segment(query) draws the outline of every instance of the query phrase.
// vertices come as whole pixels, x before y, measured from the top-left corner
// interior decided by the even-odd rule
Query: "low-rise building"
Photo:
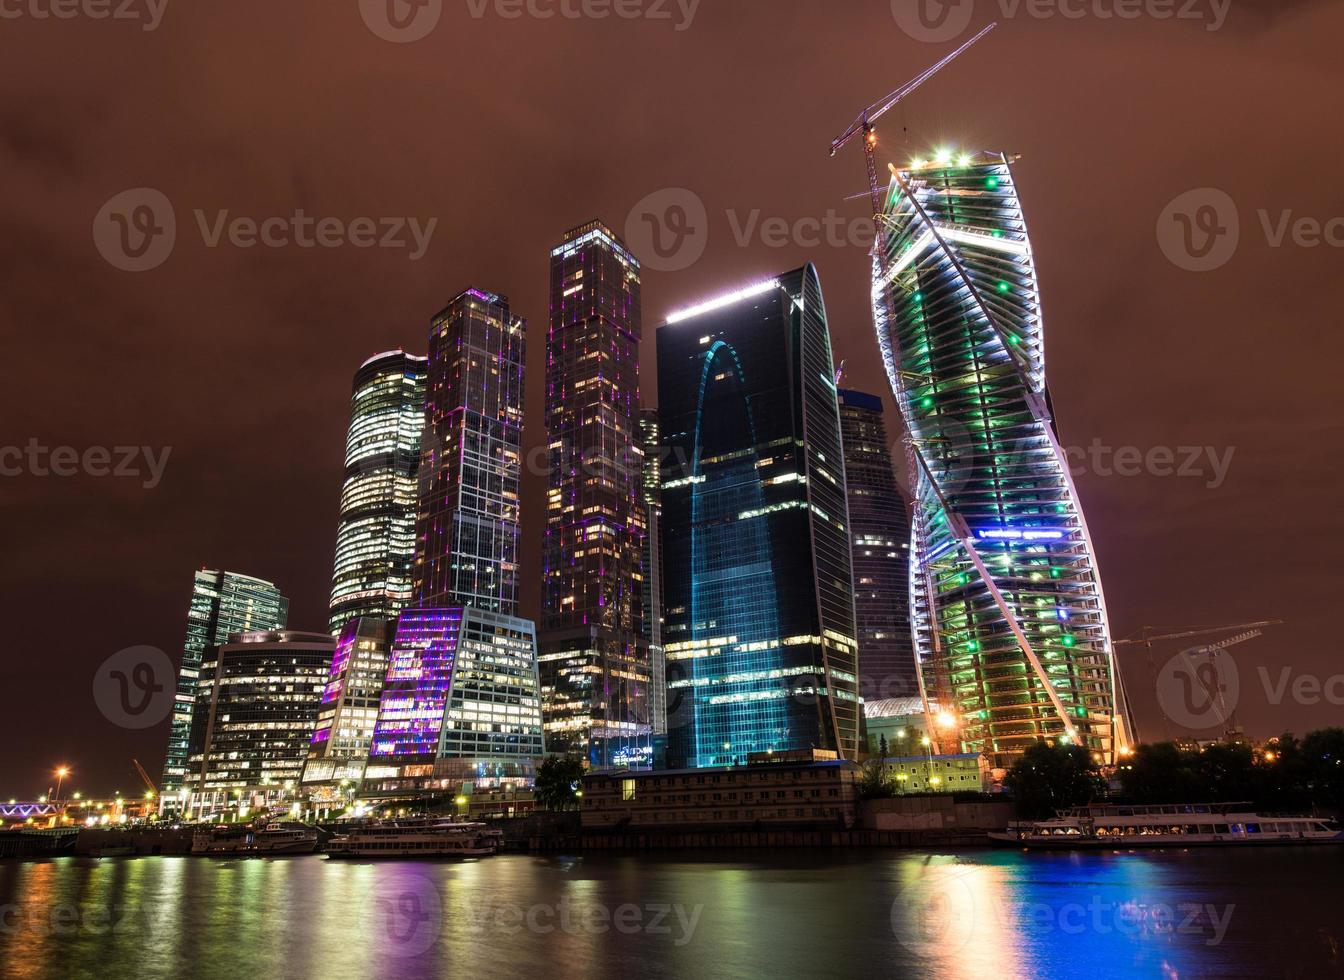
[[[838,758],[811,761],[762,759],[756,756],[745,766],[649,771],[623,770],[585,775],[582,784],[581,814],[583,830],[688,831],[698,829],[846,829],[854,825],[862,767]]]
[[[993,782],[989,760],[986,756],[974,753],[962,753],[893,757],[882,759],[884,768],[900,794],[972,792],[978,793],[991,791]]]

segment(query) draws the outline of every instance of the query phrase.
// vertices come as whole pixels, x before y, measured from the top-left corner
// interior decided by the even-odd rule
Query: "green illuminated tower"
[[[918,480],[912,542],[912,614],[926,691],[953,713],[963,748],[988,754],[1004,766],[1040,738],[1079,742],[1109,761],[1134,738],[1113,653],[1102,586],[1086,522],[1057,435],[1046,378],[1041,302],[1033,255],[1008,156],[999,153],[941,153],[894,173],[887,193],[875,265],[874,306],[878,338],[894,393],[909,432]]]

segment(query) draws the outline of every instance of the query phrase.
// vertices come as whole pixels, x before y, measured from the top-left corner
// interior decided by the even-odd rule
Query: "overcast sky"
[[[548,250],[566,229],[597,216],[620,232],[641,227],[641,200],[703,203],[694,263],[645,275],[644,404],[656,404],[654,327],[672,309],[732,286],[815,261],[848,386],[882,391],[862,247],[812,241],[800,219],[863,218],[865,175],[857,146],[831,160],[827,146],[863,107],[942,56],[956,40],[922,41],[918,24],[885,0],[707,0],[693,11],[648,0],[638,18],[505,17],[493,2],[448,0],[428,36],[406,44],[385,39],[378,4],[344,0],[240,0],[210,4],[130,0],[136,19],[42,18],[48,0],[13,0],[0,20],[1,304],[6,359],[0,402],[4,446],[147,447],[164,465],[157,479],[142,454],[137,477],[42,476],[27,462],[1,480],[4,752],[0,756],[0,795],[45,792],[53,765],[69,762],[86,792],[139,791],[130,757],[159,774],[167,725],[129,731],[94,704],[97,668],[117,650],[146,643],[179,657],[193,570],[222,567],[275,580],[291,598],[291,627],[324,629],[352,372],[370,354],[397,346],[424,353],[430,316],[468,284],[506,293],[530,323],[527,444],[541,442]],[[1288,623],[1241,647],[1241,719],[1255,735],[1340,722],[1338,704],[1270,703],[1256,668],[1328,677],[1344,670],[1338,652],[1341,438],[1340,247],[1312,243],[1311,224],[1344,215],[1339,123],[1344,116],[1339,4],[1194,0],[1186,18],[1103,19],[1109,0],[1087,0],[1084,18],[1038,17],[1009,1],[1002,28],[882,122],[883,156],[904,161],[942,145],[1021,153],[1016,170],[1042,281],[1051,391],[1066,446],[1212,447],[1196,475],[1108,475],[1092,464],[1077,480],[1097,546],[1115,632],[1281,618]],[[132,188],[153,188],[174,208],[176,244],[157,268],[127,272],[99,252],[92,229],[105,203]],[[226,232],[234,218],[291,218],[298,210],[360,236],[356,218],[437,224],[422,250],[405,229],[406,247],[238,247]],[[1178,196],[1207,187],[1235,208],[1241,242],[1212,272],[1183,269],[1159,244],[1159,217]],[[530,477],[524,500],[524,615],[537,611],[543,479]],[[1145,738],[1178,732],[1159,710],[1144,656],[1123,655]],[[746,227],[771,217],[790,225],[783,247]],[[1199,232],[1224,211],[1189,210]],[[1001,5],[980,0],[976,25]]]

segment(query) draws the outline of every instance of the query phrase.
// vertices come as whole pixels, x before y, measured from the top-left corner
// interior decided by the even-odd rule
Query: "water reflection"
[[[1245,853],[1025,854],[1008,851],[933,855],[891,851],[804,851],[549,857],[503,856],[475,863],[347,863],[315,857],[268,860],[153,858],[0,863],[0,945],[6,976],[204,977],[311,976],[333,978],[581,976],[594,978],[891,975],[979,980],[1065,976],[1341,976],[1344,935],[1337,912],[1344,887],[1344,853],[1334,849],[1272,848]]]

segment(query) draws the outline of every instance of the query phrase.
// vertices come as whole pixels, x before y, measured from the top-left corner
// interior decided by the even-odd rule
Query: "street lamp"
[[[53,802],[59,798],[62,783],[64,779],[70,772],[69,767],[62,766],[56,769],[56,774],[58,778],[56,789],[53,798]]]

